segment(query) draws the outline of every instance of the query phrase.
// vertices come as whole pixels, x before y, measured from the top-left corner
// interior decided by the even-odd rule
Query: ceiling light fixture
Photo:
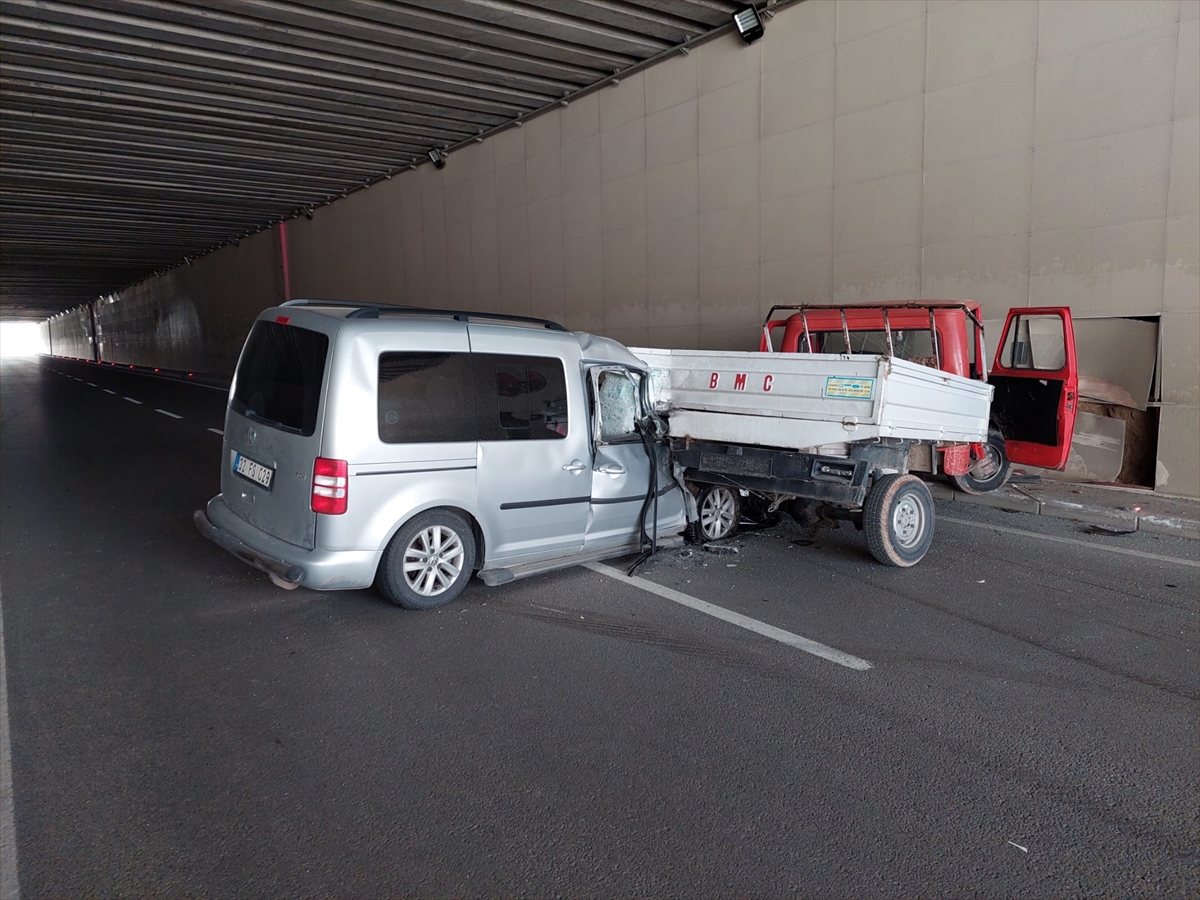
[[[446,164],[446,158],[444,154],[436,148],[433,148],[428,151],[428,157],[437,169],[443,169]]]
[[[738,9],[732,16],[738,34],[745,43],[750,44],[764,36],[765,28],[757,10],[753,5],[745,5]]]

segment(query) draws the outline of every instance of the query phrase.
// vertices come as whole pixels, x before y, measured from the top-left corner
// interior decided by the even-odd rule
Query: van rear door
[[[1071,312],[1067,307],[1013,308],[1008,314],[989,379],[995,389],[992,407],[992,421],[1005,435],[1007,456],[1011,462],[1061,470],[1067,464],[1077,411],[1078,375]]]
[[[330,340],[325,333],[292,325],[287,316],[255,322],[241,355],[231,391],[225,426],[221,490],[226,505],[239,517],[273,537],[310,550],[315,546],[316,514],[312,509],[313,464],[319,454],[320,438],[319,418]]]

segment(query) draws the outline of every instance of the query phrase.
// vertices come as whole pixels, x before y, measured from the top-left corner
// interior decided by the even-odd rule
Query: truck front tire
[[[867,495],[863,510],[863,525],[871,554],[882,564],[897,567],[910,567],[920,561],[928,550],[933,540],[935,515],[932,497],[926,484],[914,475],[889,474],[877,479]]]

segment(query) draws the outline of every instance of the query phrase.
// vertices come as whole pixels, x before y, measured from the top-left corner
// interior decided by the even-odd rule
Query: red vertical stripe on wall
[[[279,236],[281,256],[283,289],[284,301],[290,301],[292,297],[290,286],[290,278],[286,222],[279,222]]]

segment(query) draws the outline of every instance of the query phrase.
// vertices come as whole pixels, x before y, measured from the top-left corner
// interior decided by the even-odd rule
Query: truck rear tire
[[[921,560],[931,545],[934,532],[934,507],[932,497],[926,484],[914,475],[889,474],[877,479],[867,495],[863,510],[863,525],[871,554],[882,564],[897,567],[911,567]]]
[[[969,494],[981,494],[996,490],[1006,484],[1011,474],[1010,462],[1007,457],[1005,438],[999,431],[993,430],[989,432],[983,459],[973,460],[971,468],[965,475],[950,477],[957,489]]]
[[[737,532],[741,513],[740,497],[737,490],[724,485],[710,485],[703,485],[697,498],[697,508],[699,516],[698,529],[699,543],[723,540],[733,536]]]

